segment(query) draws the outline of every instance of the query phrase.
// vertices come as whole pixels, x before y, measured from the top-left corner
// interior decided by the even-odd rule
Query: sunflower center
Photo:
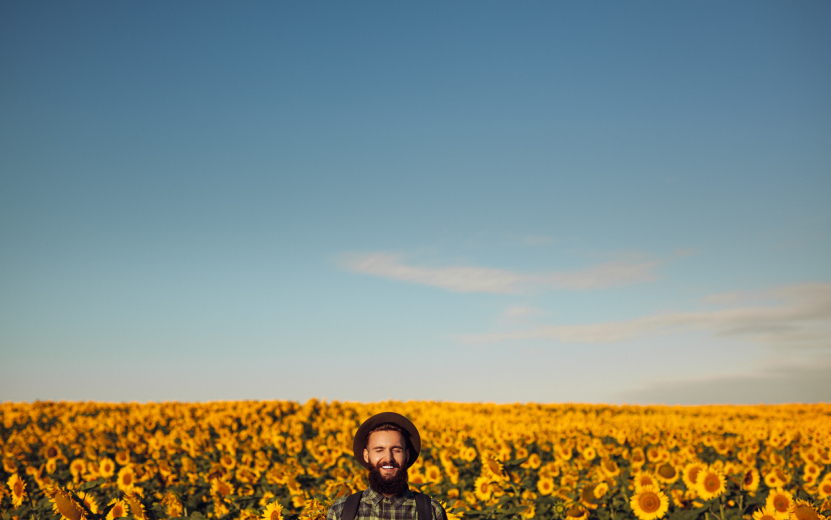
[[[117,505],[113,507],[112,512],[113,517],[120,517],[124,516],[122,507],[119,505]]]
[[[124,475],[123,481],[126,486],[128,486],[131,484],[132,480],[132,478],[130,474],[128,473]]]
[[[788,510],[789,502],[787,498],[780,495],[775,498],[773,502],[774,507],[777,511],[785,513]]]
[[[752,472],[748,471],[745,476],[743,480],[743,483],[748,486],[752,484],[754,479],[753,480],[753,476]]]
[[[53,447],[50,447],[47,451],[47,458],[53,458],[57,457],[57,449]]]
[[[643,493],[639,500],[639,504],[641,508],[647,513],[652,513],[658,510],[660,506],[660,502],[659,498],[656,494],[651,492]]]
[[[277,511],[272,511],[272,512],[270,516],[270,520],[281,520],[280,517],[280,513]]]
[[[13,487],[13,491],[16,496],[19,496],[23,494],[23,484],[21,480],[16,480]]]
[[[704,485],[705,489],[709,492],[713,492],[717,491],[720,487],[720,481],[717,475],[712,474],[708,474],[704,481]]]
[[[794,515],[798,520],[818,520],[818,516],[814,510],[809,507],[803,505],[795,508]]]
[[[661,476],[668,479],[675,477],[676,471],[671,464],[665,464],[660,467],[658,471]]]
[[[55,503],[59,512],[65,517],[70,520],[80,520],[81,515],[71,498],[65,495],[61,492],[58,492],[55,497]]]
[[[689,475],[691,481],[695,483],[698,474],[700,470],[700,468],[695,467],[690,470]]]

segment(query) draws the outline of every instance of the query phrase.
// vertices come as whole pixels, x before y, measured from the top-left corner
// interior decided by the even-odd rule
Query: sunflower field
[[[504,405],[433,402],[391,402],[367,404],[312,401],[302,404],[284,401],[136,404],[49,402],[0,404],[0,449],[2,453],[0,508],[3,520],[111,520],[117,517],[151,520],[174,518],[208,519],[323,520],[332,500],[367,487],[366,472],[352,457],[352,438],[361,421],[381,411],[396,411],[410,417],[422,435],[422,454],[409,471],[411,486],[442,501],[450,519],[660,520],[825,520],[831,509],[831,405],[660,407],[585,405]]]

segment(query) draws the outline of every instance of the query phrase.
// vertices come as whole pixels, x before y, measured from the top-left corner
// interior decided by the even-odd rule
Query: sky
[[[125,401],[291,400],[641,403],[673,404],[830,402],[831,395],[831,10],[829,2],[493,2],[1,2],[0,11],[0,401],[68,400]]]

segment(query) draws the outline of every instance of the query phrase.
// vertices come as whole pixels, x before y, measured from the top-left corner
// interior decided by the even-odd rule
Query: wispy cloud
[[[475,344],[517,340],[543,339],[567,343],[613,343],[647,335],[692,330],[703,330],[720,337],[733,337],[769,344],[797,347],[831,347],[831,283],[812,283],[781,287],[762,294],[748,295],[734,293],[708,298],[719,303],[740,302],[761,297],[774,303],[736,306],[706,311],[666,313],[622,321],[575,325],[538,325],[517,331],[462,335],[461,342]]]
[[[619,396],[619,402],[650,404],[680,404],[685,405],[723,403],[741,404],[811,402],[827,402],[831,393],[831,363],[821,361],[811,366],[788,366],[770,367],[757,372],[742,373],[675,380],[663,380],[650,382],[623,392]]]
[[[402,261],[402,256],[386,252],[342,255],[339,261],[340,265],[349,271],[399,281],[436,287],[456,292],[471,293],[477,292],[501,294],[517,294],[545,290],[590,290],[654,280],[656,276],[653,271],[660,262],[648,261],[633,263],[620,261],[601,264],[584,270],[572,271],[556,271],[538,274],[517,272],[476,266],[429,267],[409,265]]]

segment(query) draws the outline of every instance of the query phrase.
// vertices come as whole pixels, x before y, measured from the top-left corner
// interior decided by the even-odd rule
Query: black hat
[[[364,460],[363,454],[368,438],[369,433],[378,426],[387,423],[395,424],[410,435],[407,439],[407,447],[409,450],[409,458],[407,464],[407,469],[411,466],[419,456],[421,445],[420,436],[418,431],[414,424],[408,419],[402,415],[394,412],[384,412],[371,417],[361,424],[356,433],[353,442],[353,453],[356,460],[362,465],[368,469],[372,469],[371,465]]]

